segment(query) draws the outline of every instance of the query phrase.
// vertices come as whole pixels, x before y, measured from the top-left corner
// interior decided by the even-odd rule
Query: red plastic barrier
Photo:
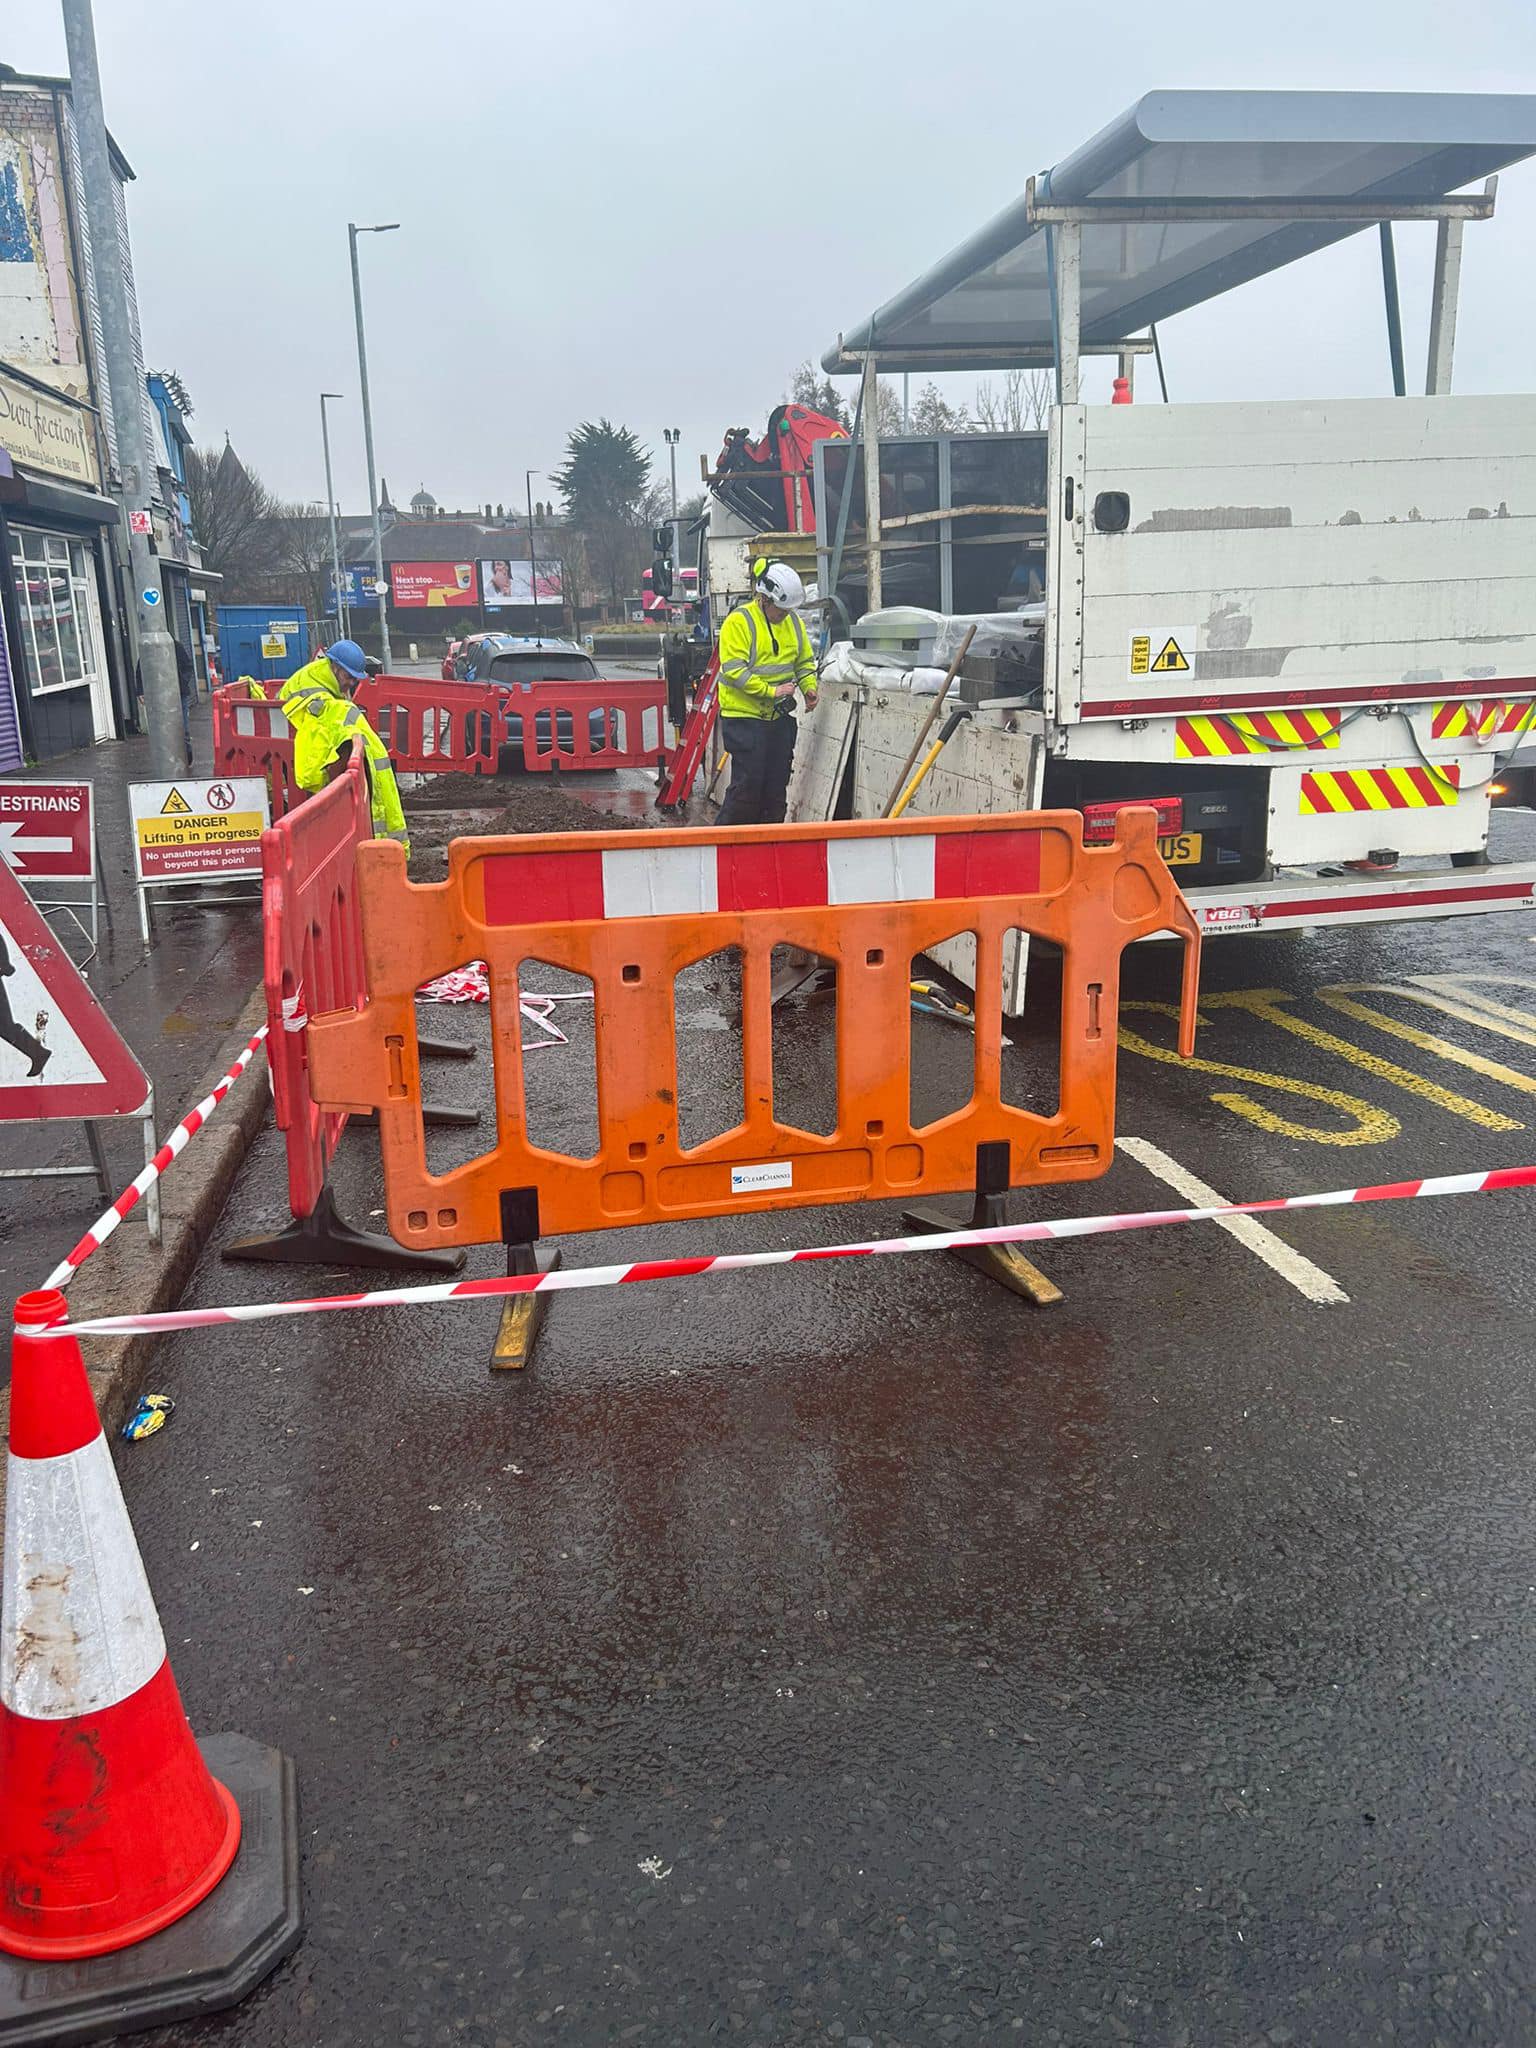
[[[508,745],[520,749],[528,770],[600,770],[659,766],[667,757],[665,721],[666,685],[660,678],[570,681],[549,679],[502,686]]]
[[[495,774],[501,747],[506,743],[501,689],[492,684],[442,681],[383,675],[368,678],[358,685],[353,700],[387,747],[397,772]]]
[[[277,1125],[285,1134],[291,1212],[297,1220],[312,1215],[320,1202],[328,1164],[345,1124],[345,1116],[318,1111],[309,1092],[307,1023],[310,1014],[359,1008],[366,993],[355,877],[357,849],[373,832],[361,751],[354,749],[344,773],[272,826],[263,834],[264,980],[269,1026],[268,1047]]]
[[[273,819],[281,818],[303,799],[294,776],[294,739],[286,715],[272,697],[256,698],[236,682],[218,687],[211,693],[214,759],[217,772],[230,776],[264,776],[268,782]]]

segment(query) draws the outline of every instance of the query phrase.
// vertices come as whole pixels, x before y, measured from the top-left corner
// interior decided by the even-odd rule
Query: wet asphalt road
[[[193,1723],[275,1741],[299,1762],[308,1928],[303,1948],[234,2015],[145,2039],[285,2044],[766,2041],[1512,2044],[1536,2034],[1531,1799],[1535,1769],[1531,1201],[1516,1194],[1307,1214],[1273,1224],[1350,1297],[1324,1307],[1222,1232],[1185,1229],[1039,1248],[1067,1301],[1038,1313],[947,1258],[828,1265],[557,1299],[526,1377],[487,1375],[494,1309],[479,1304],[203,1332],[167,1342],[157,1383],[180,1402],[170,1429],[118,1458]],[[1237,1198],[1536,1159],[1536,920],[1501,919],[1210,946],[1200,1053],[1216,1074],[1125,1051],[1118,1126]],[[568,1261],[864,1236],[899,1227],[883,1205],[598,1236],[567,1244]],[[1318,990],[1456,971],[1518,976],[1482,992],[1527,1017],[1493,1030],[1398,996],[1350,996],[1439,1040],[1437,1052],[1343,1013]],[[1017,1213],[1085,1214],[1180,1199],[1126,1155],[1101,1183],[1015,1197]],[[188,1299],[233,1300],[357,1284],[355,1277],[224,1266],[210,1249]],[[684,1057],[726,1099],[729,993],[703,976],[689,997]],[[585,1040],[527,1059],[547,1129],[577,1127]],[[808,1100],[826,1092],[827,997],[785,1017],[787,1060]],[[281,1213],[281,1155],[270,1132],[255,1148],[223,1234]],[[376,1147],[358,1132],[344,1141],[337,1188],[357,1221],[379,1206]],[[920,1018],[914,1042],[926,1097],[951,1086],[962,1035]],[[1144,951],[1127,966],[1128,1006],[1173,1000],[1174,956]],[[1045,972],[1014,1065],[1040,1065],[1053,1011]],[[1172,1043],[1172,1018],[1129,1006],[1121,1021],[1146,1047]],[[475,1068],[437,1068],[434,1093],[472,1101],[486,1085]],[[1276,1024],[1258,992],[1368,1061]],[[436,1011],[432,1028],[477,1034],[481,1013]]]

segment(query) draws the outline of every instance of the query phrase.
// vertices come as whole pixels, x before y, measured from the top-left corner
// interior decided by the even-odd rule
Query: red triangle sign
[[[0,1123],[55,1118],[95,1118],[138,1111],[148,1099],[147,1076],[50,928],[7,866],[0,861]]]

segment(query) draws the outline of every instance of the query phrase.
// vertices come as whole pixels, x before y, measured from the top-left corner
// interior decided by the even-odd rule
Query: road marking
[[[1512,987],[1536,994],[1536,984],[1516,975],[1488,972],[1417,976],[1411,978],[1415,985],[1431,991],[1448,1013],[1526,1045],[1536,1046],[1536,1015],[1495,1001],[1479,992],[1478,983]]]
[[[1453,1062],[1518,1091],[1536,1095],[1536,1078],[1407,1023],[1355,999],[1366,994],[1397,996],[1512,1036],[1503,1026],[1461,1005],[1451,1003],[1434,992],[1411,986],[1366,983],[1333,985],[1315,990],[1317,1000],[1345,1015],[1401,1039],[1440,1058]]]
[[[1251,1216],[1215,1218],[1219,1226],[1316,1305],[1346,1305],[1350,1298],[1334,1278]],[[1227,1199],[1148,1140],[1126,1135],[1116,1139],[1116,1146],[1193,1206],[1204,1208],[1226,1206]]]
[[[1120,1048],[1180,1069],[1239,1081],[1324,1105],[1350,1120],[1350,1129],[1332,1131],[1287,1120],[1245,1094],[1232,1091],[1213,1092],[1209,1099],[1270,1134],[1337,1147],[1386,1143],[1401,1133],[1401,1122],[1390,1112],[1344,1092],[1254,1068],[1200,1057],[1184,1060],[1174,1048],[1160,1046],[1121,1025],[1118,1035]],[[1119,1006],[1122,1017],[1127,1011],[1150,1012],[1177,1020],[1177,1006],[1153,1000],[1123,1000]]]
[[[1281,1029],[1483,1129],[1506,1132],[1525,1128],[1522,1124],[1308,1022],[1281,1007],[1293,998],[1284,990],[1264,989],[1215,994],[1201,999],[1201,1008],[1238,1010],[1272,1023]]]

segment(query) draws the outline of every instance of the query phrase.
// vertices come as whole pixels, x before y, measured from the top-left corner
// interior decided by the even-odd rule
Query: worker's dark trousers
[[[730,784],[717,821],[723,825],[783,822],[786,812],[786,802],[796,737],[796,722],[793,714],[782,714],[769,719],[722,718],[722,737],[731,761]]]

